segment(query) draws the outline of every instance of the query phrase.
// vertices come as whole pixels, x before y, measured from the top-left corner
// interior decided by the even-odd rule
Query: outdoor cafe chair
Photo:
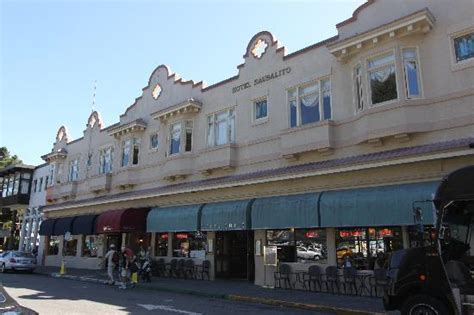
[[[375,297],[379,296],[377,288],[382,288],[382,293],[387,288],[389,284],[389,280],[387,272],[387,270],[383,268],[379,268],[381,269],[376,269],[375,268],[373,277],[370,278],[371,292],[371,296],[373,291],[372,288],[374,288]]]
[[[196,279],[198,274],[200,275],[200,279],[203,280],[204,280],[204,275],[207,275],[207,279],[210,280],[210,261],[208,260],[204,260],[201,265],[196,266]]]
[[[186,261],[183,259],[179,259],[177,265],[176,269],[176,273],[178,278],[182,277],[185,278],[185,269]]]
[[[282,288],[282,284],[281,286],[282,280],[285,285],[285,288],[292,288],[291,280],[291,276],[292,274],[290,265],[286,264],[281,264],[280,266],[279,264],[277,271],[275,271],[274,276],[275,283],[275,287],[280,288]]]
[[[168,275],[171,277],[176,277],[178,276],[177,269],[178,260],[176,259],[172,259],[170,262],[168,271]]]
[[[313,265],[308,268],[308,273],[304,274],[305,280],[304,278],[305,288],[307,282],[309,291],[311,291],[312,286],[310,285],[313,284],[314,291],[317,291],[317,286],[319,289],[319,291],[322,291],[322,285],[323,281],[321,267],[317,265]]]
[[[189,259],[185,261],[184,274],[184,278],[186,279],[195,277],[195,265],[193,260],[191,259]]]
[[[329,266],[326,268],[325,275],[326,289],[332,293],[339,293],[340,289],[339,288],[340,284],[338,270],[337,266]]]
[[[343,282],[342,282],[344,289],[344,294],[348,294],[348,289],[350,289],[350,294],[353,294],[358,295],[356,283],[357,274],[357,270],[355,267],[351,266],[352,267],[347,267],[343,268]]]

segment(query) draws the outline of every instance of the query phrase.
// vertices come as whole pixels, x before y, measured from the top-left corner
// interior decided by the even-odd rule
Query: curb
[[[229,294],[221,294],[201,292],[192,290],[155,286],[151,287],[138,284],[135,288],[139,289],[155,291],[160,291],[184,294],[203,297],[221,299],[233,301],[243,302],[268,305],[282,307],[307,310],[319,312],[328,312],[339,315],[381,315],[386,313],[375,312],[360,310],[349,309],[318,304],[311,304],[279,300]],[[61,275],[57,273],[40,273],[43,275],[55,278],[60,278],[70,280],[103,284],[108,286],[108,281],[90,277],[67,275]]]

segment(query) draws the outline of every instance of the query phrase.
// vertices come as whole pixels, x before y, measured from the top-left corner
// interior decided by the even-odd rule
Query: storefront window
[[[98,245],[98,241],[97,236],[89,235],[82,237],[82,256],[85,257],[97,257]]]
[[[310,262],[317,261],[323,263],[327,263],[326,230],[306,229],[300,230],[295,230],[295,236],[297,256],[297,262]]]
[[[173,257],[181,257],[200,258],[205,259],[205,252],[207,236],[205,232],[201,232],[189,232],[173,233]]]
[[[267,230],[267,245],[272,246],[277,246],[277,257],[280,262],[296,262],[296,247],[294,239],[294,233],[290,230]]]
[[[157,233],[156,235],[155,248],[155,256],[167,256],[168,250],[168,233]]]
[[[359,269],[373,269],[376,257],[387,257],[387,253],[403,248],[401,228],[397,227],[393,227],[383,228],[361,228],[338,230],[336,232],[336,253],[338,265],[341,266],[349,264]]]
[[[63,251],[63,255],[66,256],[76,256],[77,250],[77,239],[75,239],[68,241],[64,241]]]
[[[435,238],[436,234],[436,229],[432,226],[423,226],[417,225],[408,227],[409,247],[413,248],[425,246],[430,246]]]
[[[58,237],[56,236],[50,236],[49,240],[48,247],[47,255],[58,255],[59,251],[59,245],[60,241]]]

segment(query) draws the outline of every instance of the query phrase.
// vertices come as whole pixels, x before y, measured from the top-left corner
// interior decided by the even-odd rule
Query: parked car
[[[0,272],[4,272],[8,270],[16,271],[19,270],[30,272],[33,272],[36,267],[36,260],[34,256],[30,253],[18,251],[6,251],[0,255]]]
[[[322,255],[322,252],[316,248],[310,249],[308,249],[304,247],[299,246],[298,248],[297,246],[297,258],[308,260],[317,260],[321,259]]]

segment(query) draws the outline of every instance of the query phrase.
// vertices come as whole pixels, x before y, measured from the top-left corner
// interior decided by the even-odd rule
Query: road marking
[[[167,311],[184,314],[189,315],[202,315],[202,313],[191,312],[179,309],[177,309],[171,306],[161,305],[141,304],[136,304],[150,311],[153,310],[162,310]]]

